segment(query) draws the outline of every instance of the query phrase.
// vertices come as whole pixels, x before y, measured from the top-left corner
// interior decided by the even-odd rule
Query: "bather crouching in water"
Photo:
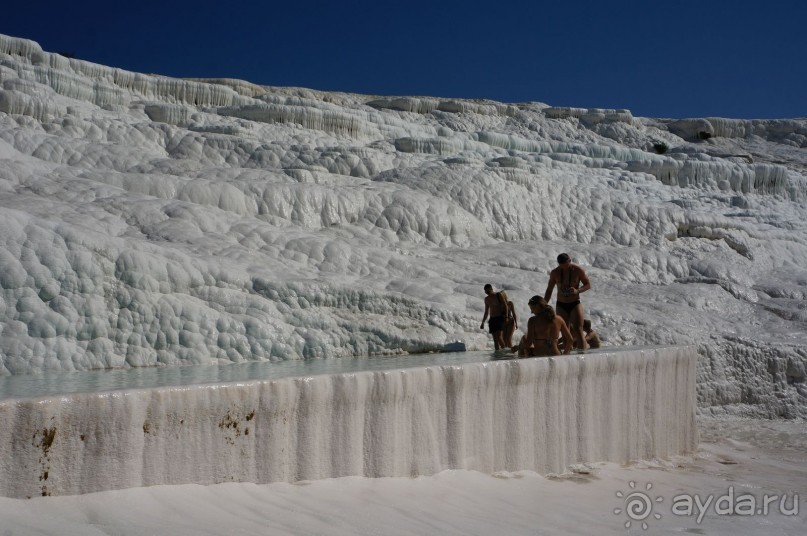
[[[591,321],[590,319],[585,319],[583,323],[583,330],[585,334],[585,340],[590,349],[597,349],[601,348],[602,344],[599,334],[592,328]],[[567,341],[562,337],[559,343],[559,348],[563,350]]]
[[[561,336],[568,340],[572,340],[572,335],[566,323],[554,310],[543,297],[533,296],[528,303],[532,315],[527,324],[527,332],[517,348],[519,356],[533,356],[537,357],[562,355],[557,341]],[[565,354],[571,353],[571,345],[567,345],[563,352]]]

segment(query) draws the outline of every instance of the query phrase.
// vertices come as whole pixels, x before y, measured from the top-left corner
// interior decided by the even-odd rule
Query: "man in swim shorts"
[[[485,284],[484,289],[486,296],[484,300],[485,306],[484,315],[479,329],[484,329],[484,322],[490,314],[489,327],[489,331],[493,336],[495,349],[505,348],[504,341],[504,330],[507,317],[507,303],[500,293],[494,292],[493,288],[491,284]]]
[[[551,299],[555,286],[559,287],[556,305],[556,311],[568,325],[574,337],[574,346],[584,351],[588,346],[583,328],[584,316],[584,311],[579,295],[591,288],[590,282],[583,268],[571,262],[571,257],[566,253],[562,253],[557,257],[558,267],[551,271],[547,288],[544,297],[547,302]]]

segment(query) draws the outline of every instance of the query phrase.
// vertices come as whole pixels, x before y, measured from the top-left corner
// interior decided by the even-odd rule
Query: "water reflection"
[[[177,367],[159,367],[8,376],[0,377],[0,399],[42,397],[78,393],[88,393],[132,389],[223,383],[357,372],[362,371],[378,371],[427,366],[447,366],[516,358],[512,353],[497,353],[490,351],[465,352],[360,358],[340,358],[275,362],[263,361],[221,365],[193,365]],[[603,352],[602,348],[589,353]]]
[[[360,358],[346,358],[284,361],[280,362],[259,361],[220,365],[195,365],[176,367],[157,367],[9,376],[0,377],[0,399],[37,397],[76,393],[88,393],[118,390],[262,380],[364,371],[373,371],[439,365],[451,365],[492,360],[492,352],[478,352],[470,352]]]

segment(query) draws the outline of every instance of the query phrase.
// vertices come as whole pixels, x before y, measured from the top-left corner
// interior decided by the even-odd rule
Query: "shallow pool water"
[[[408,355],[283,361],[279,362],[259,361],[220,365],[216,364],[174,367],[155,367],[7,376],[0,377],[0,400],[14,398],[28,398],[131,389],[146,389],[160,387],[238,382],[366,371],[378,371],[427,366],[448,366],[515,358],[513,352],[497,353],[490,351],[474,351],[472,352],[437,353]],[[612,351],[614,347],[588,351],[586,355]],[[620,350],[637,349],[633,347],[619,347]]]

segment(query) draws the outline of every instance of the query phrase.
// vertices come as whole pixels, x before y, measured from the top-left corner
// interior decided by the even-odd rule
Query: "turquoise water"
[[[176,367],[155,367],[7,376],[0,377],[0,399],[42,397],[78,393],[88,393],[132,389],[223,383],[357,372],[362,371],[378,371],[405,368],[440,365],[454,365],[472,362],[490,361],[504,357],[514,357],[511,352],[498,357],[491,351],[440,353],[362,358],[343,358],[308,360],[293,360],[277,362],[259,361],[220,365],[196,365]]]
[[[363,371],[378,371],[428,366],[448,366],[515,358],[513,353],[496,354],[492,351],[475,351],[469,352],[420,354],[412,355],[356,358],[340,358],[309,360],[293,360],[278,362],[260,361],[221,365],[202,365],[175,367],[159,367],[5,376],[0,378],[0,399],[48,397],[76,393],[90,393],[134,389],[225,383],[358,372]],[[611,351],[615,349],[590,350],[586,355]],[[620,350],[637,349],[620,346]]]

